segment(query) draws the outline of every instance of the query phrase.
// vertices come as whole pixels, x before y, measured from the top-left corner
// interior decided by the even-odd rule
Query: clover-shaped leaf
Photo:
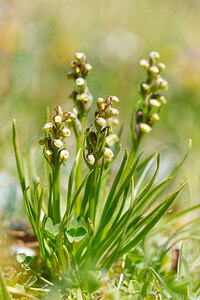
[[[45,232],[48,237],[54,240],[55,240],[56,237],[59,232],[59,230],[60,224],[53,225],[53,223],[51,219],[52,218],[47,218],[45,225]]]
[[[26,256],[26,255],[25,253],[21,253],[17,255],[17,261],[21,264],[26,268],[29,268],[33,261],[33,257],[31,256]]]
[[[68,231],[67,229],[67,234],[68,240],[72,243],[73,241],[78,242],[82,240],[87,234],[88,233],[87,231],[85,222],[83,218],[81,217],[75,217],[70,224]]]

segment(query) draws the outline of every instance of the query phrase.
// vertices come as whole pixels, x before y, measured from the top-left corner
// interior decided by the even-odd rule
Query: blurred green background
[[[15,116],[17,121],[21,144],[22,148],[27,148],[42,137],[41,128],[45,121],[46,106],[50,106],[52,111],[55,105],[61,105],[67,110],[72,110],[72,101],[67,97],[73,88],[73,83],[65,78],[70,68],[70,62],[73,58],[73,54],[78,51],[84,51],[87,56],[87,61],[92,64],[93,68],[88,78],[88,85],[95,99],[100,96],[115,95],[120,98],[120,121],[124,123],[123,142],[130,146],[129,124],[134,103],[139,99],[137,89],[139,82],[145,78],[145,72],[140,68],[138,63],[141,58],[147,58],[150,51],[155,50],[161,54],[161,61],[165,63],[167,67],[162,76],[169,81],[169,89],[165,94],[168,101],[162,111],[160,121],[146,138],[143,147],[146,153],[159,148],[163,151],[162,168],[170,169],[186,150],[189,138],[193,139],[193,147],[191,155],[179,176],[189,181],[189,197],[184,197],[193,204],[198,201],[199,188],[200,144],[199,134],[200,128],[200,0],[170,0],[166,1],[154,0],[59,0],[1,0],[0,19],[0,109],[1,113],[0,124],[1,131],[0,138],[0,154],[1,172],[16,175],[16,168],[12,144],[12,134],[11,130],[12,120]]]

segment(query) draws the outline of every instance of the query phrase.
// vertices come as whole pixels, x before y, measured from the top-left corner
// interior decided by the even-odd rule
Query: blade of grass
[[[69,208],[71,204],[72,192],[73,184],[75,176],[75,174],[77,167],[78,166],[80,157],[81,149],[79,149],[74,162],[69,178],[68,184],[68,188],[67,203],[67,209]]]
[[[145,237],[147,233],[151,230],[164,214],[168,209],[175,199],[181,190],[185,185],[184,183],[177,191],[168,196],[164,202],[164,205],[158,210],[156,214],[145,226],[137,235],[137,236],[121,249],[120,254],[119,252],[120,256],[121,256],[132,249],[137,244]],[[149,217],[149,214],[148,216],[144,218],[141,222],[143,223],[145,218],[145,221],[148,221]],[[137,224],[137,226],[140,226],[140,224]]]
[[[13,141],[14,149],[16,160],[18,172],[21,186],[23,192],[24,192],[26,188],[25,183],[25,179],[23,170],[22,165],[22,164],[19,152],[19,148],[18,135],[17,131],[16,122],[14,118],[13,120]]]
[[[137,195],[137,193],[140,188],[140,187],[142,184],[147,173],[150,169],[153,163],[155,158],[155,154],[156,154],[158,153],[154,153],[149,156],[151,157],[149,157],[143,161],[144,166],[146,166],[142,173],[139,177],[139,179],[135,187],[135,195]],[[139,167],[138,165],[137,172],[139,168]]]
[[[192,291],[194,288],[194,287],[191,275],[189,271],[189,269],[187,263],[185,259],[183,259],[184,266],[185,270],[185,274],[187,281],[188,279],[189,285],[189,291],[192,292]]]
[[[172,299],[177,300],[179,300],[177,296],[173,293],[167,285],[158,274],[151,266],[150,268],[149,268],[153,275],[159,283],[167,292],[172,298]],[[169,297],[168,298],[169,300]]]
[[[127,231],[131,230],[131,228],[139,221],[142,216],[154,203],[155,198],[154,198],[145,206],[144,206],[149,199],[150,199],[160,188],[161,190],[164,185],[168,184],[168,180],[169,181],[173,178],[168,178],[162,182],[151,190],[139,203],[137,203],[133,212],[134,219],[133,217],[127,229]],[[143,206],[143,210],[142,208]]]
[[[181,270],[182,260],[182,256],[183,242],[180,249],[178,260],[177,269],[178,283],[181,279]]]
[[[1,267],[0,268],[0,284],[1,292],[3,297],[2,300],[12,300],[12,298],[9,293],[7,288],[5,280],[2,272]]]
[[[157,158],[157,166],[153,176],[149,183],[144,189],[138,197],[138,200],[137,201],[139,202],[149,190],[153,184],[157,176],[159,170],[160,164],[160,153],[158,153]]]
[[[102,222],[103,222],[102,225],[104,226],[108,223],[115,211],[115,209],[117,206],[119,200],[123,192],[129,183],[134,173],[138,163],[141,155],[143,153],[140,153],[140,154],[137,158],[133,166],[129,172],[123,183],[121,185],[116,192],[116,194],[111,202],[110,206],[108,210],[103,217]]]
[[[101,224],[102,220],[102,219],[105,215],[110,205],[114,192],[115,192],[118,185],[124,169],[128,156],[127,149],[125,149],[125,151],[123,159],[121,165],[117,174],[110,190],[109,194],[105,203],[100,222]]]

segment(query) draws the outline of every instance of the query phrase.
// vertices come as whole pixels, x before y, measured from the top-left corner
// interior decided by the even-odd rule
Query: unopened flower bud
[[[53,151],[51,150],[46,150],[45,153],[48,160],[50,163],[53,153]]]
[[[140,66],[145,68],[147,71],[149,67],[150,66],[148,61],[145,59],[141,59],[140,62]]]
[[[111,149],[110,149],[106,147],[104,149],[104,157],[108,159],[112,159],[114,155]]]
[[[63,122],[67,121],[68,120],[75,120],[76,119],[76,115],[72,112],[65,112],[63,115]]]
[[[164,63],[158,63],[157,66],[159,70],[160,71],[165,70],[166,67]]]
[[[111,146],[115,144],[115,143],[119,141],[119,138],[116,134],[112,133],[110,135],[106,137],[106,145]]]
[[[114,108],[110,108],[110,112],[111,116],[115,116],[119,114],[119,111],[118,110]]]
[[[143,133],[149,133],[152,129],[149,125],[144,123],[140,123],[139,126],[140,131]]]
[[[100,97],[97,99],[97,104],[102,111],[106,108],[105,107],[104,99]]]
[[[87,102],[88,100],[88,95],[84,93],[83,93],[79,95],[78,94],[76,98],[78,101]]]
[[[104,118],[99,117],[96,119],[96,123],[99,127],[103,128],[102,127],[106,126],[106,120]]]
[[[69,119],[72,120],[76,120],[76,115],[72,112],[68,112],[69,116]]]
[[[104,99],[100,97],[97,99],[97,104],[100,105],[98,104],[104,103]]]
[[[161,104],[166,104],[167,101],[166,100],[164,96],[160,96],[158,99]]]
[[[153,59],[159,59],[160,57],[159,53],[156,51],[152,51],[149,55],[150,58]]]
[[[145,83],[141,83],[143,84],[141,85],[143,90],[145,91],[149,91],[150,87],[151,86]]]
[[[91,64],[87,63],[86,65],[85,63],[85,68],[87,72],[88,72],[92,70],[92,68]]]
[[[103,127],[103,129],[101,131],[101,135],[104,135],[106,132],[106,136],[110,135],[112,132],[113,131],[111,126],[107,126]]]
[[[69,157],[69,153],[66,149],[62,149],[59,154],[59,162],[67,161]]]
[[[156,113],[154,113],[151,117],[150,115],[149,124],[151,125],[155,123],[160,120],[160,118],[158,114]]]
[[[45,145],[47,149],[50,149],[51,147],[51,138],[50,137],[46,137],[42,139],[39,141],[40,146],[41,145]]]
[[[158,67],[154,66],[151,66],[149,69],[150,73],[153,75],[160,73],[159,72],[159,71]]]
[[[95,161],[95,159],[93,155],[89,153],[88,155],[87,153],[86,160],[90,165],[93,165]]]
[[[42,128],[43,131],[49,131],[52,127],[53,129],[53,124],[50,122],[48,123],[46,123]]]
[[[62,117],[59,115],[58,115],[54,117],[54,121],[57,126],[59,126],[62,122]]]
[[[139,123],[142,121],[143,117],[143,112],[141,108],[137,113],[136,116],[136,122]]]
[[[119,102],[119,98],[116,96],[111,96],[111,99],[112,103],[118,103]]]
[[[85,80],[81,77],[80,77],[76,79],[76,85],[79,86],[83,86],[85,82]]]
[[[63,146],[63,142],[59,139],[55,139],[54,138],[53,143],[57,148],[62,148]]]
[[[117,126],[119,125],[119,120],[117,118],[113,117],[109,118],[107,122],[109,126],[114,126],[112,125]]]
[[[164,90],[168,88],[168,82],[165,80],[161,80],[160,85],[159,84],[160,89],[164,89]]]
[[[75,72],[70,72],[67,74],[67,78],[70,79],[75,79],[76,75]]]
[[[70,136],[71,132],[69,128],[65,127],[63,127],[61,131],[63,136],[65,137]]]
[[[85,54],[82,52],[78,52],[77,54],[76,52],[74,56],[78,63],[84,62],[83,61],[85,57]]]
[[[149,101],[150,109],[160,107],[161,105],[161,104],[158,100],[154,99],[150,99]]]
[[[56,106],[54,109],[57,114],[58,115],[62,116],[63,113],[62,110],[61,106]]]

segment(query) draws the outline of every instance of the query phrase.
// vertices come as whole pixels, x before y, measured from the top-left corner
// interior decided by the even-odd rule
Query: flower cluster
[[[143,99],[142,104],[136,112],[135,121],[135,125],[134,129],[137,137],[139,137],[142,133],[146,133],[151,132],[152,126],[155,122],[159,121],[159,112],[162,105],[166,103],[165,97],[160,94],[159,90],[164,90],[168,88],[168,82],[161,77],[160,72],[165,69],[165,65],[158,61],[160,57],[159,52],[152,51],[149,56],[149,60],[143,59],[140,61],[140,65],[147,71],[147,80],[142,82],[140,85],[140,93]]]
[[[86,157],[86,160],[89,165],[93,165],[97,159],[97,161],[103,156],[108,162],[111,161],[114,155],[112,151],[109,147],[119,140],[118,136],[112,132],[112,125],[118,125],[118,120],[116,117],[120,112],[111,105],[120,101],[116,96],[108,96],[105,101],[102,97],[97,99],[97,110],[95,113],[95,122],[96,132],[91,128],[86,129],[85,133],[88,153]]]
[[[69,154],[69,153],[66,148],[66,143],[65,145],[64,139],[69,136],[71,132],[69,128],[71,127],[71,122],[76,119],[76,118],[75,114],[71,112],[67,112],[63,113],[61,107],[57,105],[54,109],[56,113],[57,114],[53,117],[53,121],[45,124],[42,129],[43,131],[47,132],[47,136],[41,140],[39,142],[40,145],[44,145],[44,155],[46,159],[47,159],[51,166],[56,165],[63,163],[68,160]]]
[[[74,55],[75,59],[71,64],[73,71],[69,73],[68,73],[67,77],[74,80],[75,82],[75,90],[70,94],[70,98],[72,98],[74,102],[75,106],[78,110],[78,113],[81,114],[87,113],[91,107],[93,99],[91,94],[88,89],[86,80],[85,79],[87,75],[92,68],[92,66],[88,63],[86,63],[86,57],[84,53],[80,52]]]

